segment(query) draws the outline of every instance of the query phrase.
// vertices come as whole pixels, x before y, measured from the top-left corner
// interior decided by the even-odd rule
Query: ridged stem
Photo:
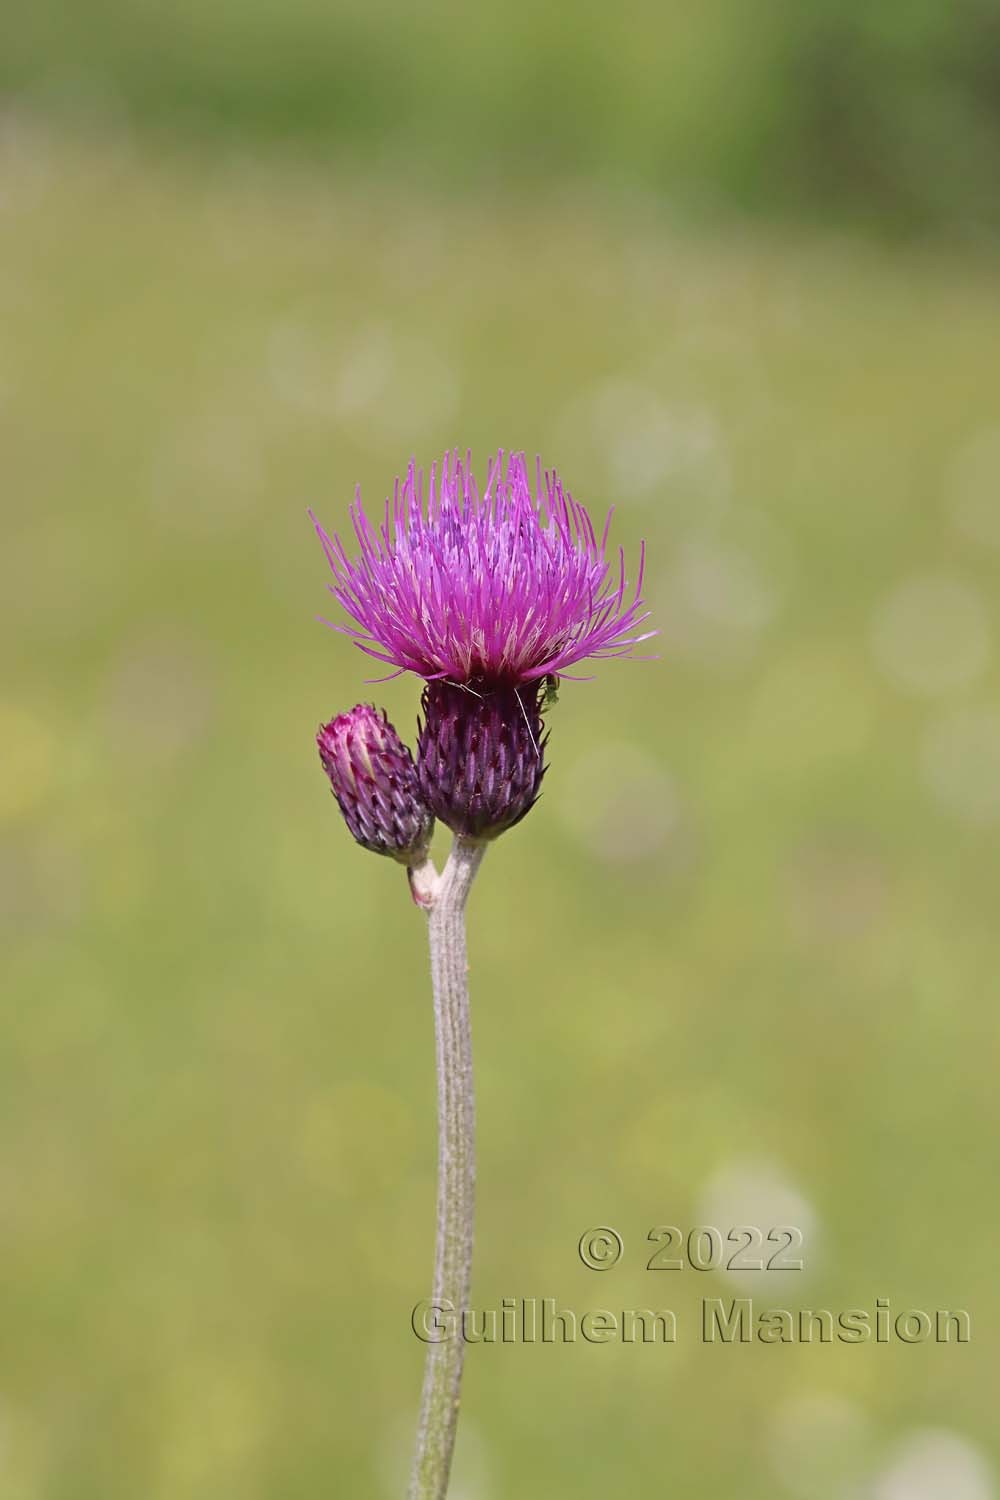
[[[444,1500],[447,1492],[458,1417],[464,1350],[460,1316],[468,1305],[474,1226],[475,1155],[474,1146],[474,1098],[464,910],[469,891],[486,847],[458,836],[429,901],[429,935],[435,1021],[439,1140],[436,1244],[432,1304],[457,1315],[455,1332],[446,1341],[428,1344],[419,1423],[408,1500]]]

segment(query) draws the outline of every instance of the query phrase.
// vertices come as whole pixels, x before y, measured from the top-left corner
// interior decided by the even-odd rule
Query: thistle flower
[[[607,554],[610,510],[599,540],[587,511],[565,491],[556,473],[537,466],[533,490],[523,453],[504,457],[502,450],[491,464],[481,495],[471,471],[471,456],[445,455],[440,468],[432,466],[425,495],[422,474],[412,462],[376,530],[366,515],[358,492],[350,513],[361,554],[352,562],[338,536],[331,537],[313,519],[336,582],[329,586],[355,625],[334,627],[352,636],[359,648],[376,659],[429,680],[514,686],[557,674],[582,660],[624,655],[654,632],[637,631],[649,612],[642,609],[643,548],[634,593],[626,590],[624,553],[613,569]]]
[[[321,728],[318,738],[322,761],[349,828],[359,843],[407,863],[412,898],[427,912],[434,1003],[439,1135],[437,1225],[431,1305],[467,1308],[470,1286],[475,1187],[474,1108],[464,907],[489,840],[517,824],[536,802],[545,772],[543,718],[568,667],[586,660],[625,655],[655,631],[642,632],[642,551],[634,591],[627,591],[623,553],[614,568],[607,557],[610,512],[599,541],[588,514],[538,462],[533,489],[523,455],[499,453],[479,494],[468,458],[447,454],[431,471],[427,488],[412,462],[377,528],[367,519],[358,494],[351,512],[360,555],[355,560],[313,520],[335,578],[330,588],[354,623],[342,629],[371,657],[425,679],[416,766],[388,720],[363,704]],[[464,1339],[429,1343],[408,1500],[446,1500],[460,1401]],[[456,834],[446,864],[439,875],[427,849],[435,815]]]
[[[338,626],[368,655],[426,680],[418,753],[419,781],[426,805],[454,832],[476,839],[492,838],[519,822],[537,799],[543,774],[542,687],[582,660],[625,655],[655,632],[638,629],[648,617],[641,600],[645,550],[641,548],[635,589],[627,590],[623,552],[613,568],[607,553],[610,511],[599,540],[588,513],[538,461],[533,489],[523,454],[497,454],[480,494],[467,455],[448,454],[430,470],[428,489],[412,461],[376,529],[366,515],[358,493],[351,511],[360,556],[352,562],[341,540],[315,525],[335,579],[329,587],[355,624]]]
[[[413,866],[425,858],[433,827],[433,817],[423,801],[411,754],[386,716],[371,705],[360,704],[321,727],[316,735],[320,758],[349,831],[362,847]]]

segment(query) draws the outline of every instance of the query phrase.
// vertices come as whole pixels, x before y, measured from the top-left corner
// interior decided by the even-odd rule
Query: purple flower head
[[[321,761],[349,831],[361,846],[413,866],[425,857],[433,829],[433,817],[423,800],[411,754],[386,716],[371,705],[360,704],[319,728],[317,740]]]
[[[643,548],[634,590],[627,589],[623,552],[613,564],[606,553],[611,511],[599,538],[585,508],[573,500],[553,471],[543,471],[538,460],[533,484],[523,455],[500,452],[491,464],[482,494],[471,472],[471,455],[446,454],[440,466],[432,465],[427,487],[412,461],[377,527],[366,516],[358,493],[351,512],[360,555],[352,561],[340,539],[315,525],[335,579],[330,588],[355,625],[335,627],[352,636],[359,648],[380,661],[427,679],[511,687],[559,674],[580,661],[625,655],[655,632],[638,630],[650,613],[642,605]]]

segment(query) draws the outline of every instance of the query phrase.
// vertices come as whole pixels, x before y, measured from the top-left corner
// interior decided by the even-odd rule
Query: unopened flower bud
[[[492,839],[521,821],[539,796],[544,771],[540,684],[533,682],[514,687],[479,684],[476,688],[462,687],[443,681],[430,681],[425,688],[422,702],[425,720],[419,731],[417,765],[420,787],[426,805],[452,832],[476,839]]]
[[[371,705],[360,704],[320,728],[317,737],[320,758],[345,821],[354,839],[365,848],[391,857],[406,865],[418,864],[425,858],[433,828],[433,818],[422,797],[411,753],[385,715]]]

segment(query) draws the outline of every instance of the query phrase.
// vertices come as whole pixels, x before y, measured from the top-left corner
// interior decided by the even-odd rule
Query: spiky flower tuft
[[[317,739],[320,758],[345,821],[354,839],[368,850],[391,857],[410,867],[425,858],[433,829],[433,817],[422,798],[413,758],[391,723],[371,705],[360,704],[319,728]]]
[[[361,650],[401,672],[410,671],[425,679],[511,688],[560,673],[583,660],[625,655],[655,632],[638,629],[648,617],[641,600],[644,555],[641,549],[635,589],[627,589],[623,552],[612,563],[607,548],[611,511],[599,537],[585,508],[573,500],[554,471],[543,471],[538,460],[533,484],[523,455],[500,452],[491,464],[481,494],[471,471],[471,458],[450,454],[431,468],[428,485],[412,463],[376,527],[366,515],[358,492],[351,513],[360,555],[352,561],[339,537],[315,525],[334,576],[331,590],[355,624],[335,627],[352,636]]]

